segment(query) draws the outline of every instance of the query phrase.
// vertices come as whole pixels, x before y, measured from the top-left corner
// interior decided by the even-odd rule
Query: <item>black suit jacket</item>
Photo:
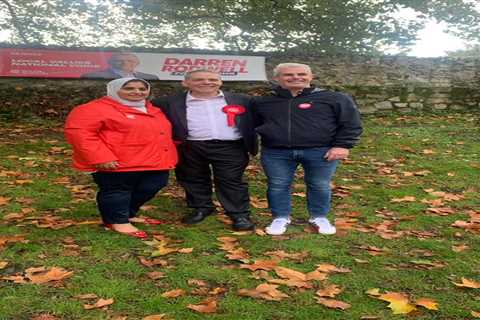
[[[165,114],[172,124],[173,128],[173,138],[175,141],[184,142],[188,135],[188,129],[186,113],[186,100],[187,92],[182,93],[170,96],[162,97],[152,100],[152,104],[162,109]],[[224,92],[226,102],[230,105],[241,105],[246,108],[246,112],[235,117],[235,123],[242,135],[245,148],[251,155],[256,155],[258,151],[258,147],[257,138],[254,130],[251,109],[251,104],[252,98],[246,95]]]
[[[111,69],[107,69],[105,70],[95,71],[81,75],[81,78],[92,78],[111,79],[117,79],[122,77],[116,73],[112,70]],[[159,80],[159,79],[156,75],[139,72],[134,72],[134,76],[137,78],[145,80]]]

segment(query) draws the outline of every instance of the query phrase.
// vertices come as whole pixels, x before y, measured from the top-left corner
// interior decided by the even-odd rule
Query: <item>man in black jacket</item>
[[[345,94],[315,88],[310,86],[313,76],[309,65],[293,63],[283,63],[275,67],[273,77],[278,84],[271,96],[260,97],[255,99],[253,111],[254,112],[256,131],[261,136],[262,146],[261,162],[268,179],[267,197],[274,221],[265,229],[267,233],[273,235],[283,234],[290,222],[291,206],[291,186],[297,166],[301,164],[304,170],[304,178],[307,189],[307,205],[310,216],[310,223],[322,234],[334,234],[337,230],[326,217],[330,209],[331,195],[330,183],[339,161],[347,157],[350,149],[356,144],[362,132],[362,128],[359,113],[353,100]]]
[[[251,98],[245,95],[236,94],[220,91],[222,83],[219,73],[204,69],[191,71],[187,73],[182,84],[189,91],[177,95],[153,99],[153,104],[160,107],[171,122],[173,127],[173,139],[178,143],[179,161],[175,172],[178,181],[186,191],[187,205],[195,210],[181,221],[187,224],[193,224],[198,223],[214,212],[214,206],[212,200],[212,169],[217,197],[227,214],[231,219],[233,230],[251,230],[255,228],[250,218],[248,186],[242,177],[249,160],[249,153],[253,155],[257,154],[257,142],[253,127],[252,117],[250,108]]]

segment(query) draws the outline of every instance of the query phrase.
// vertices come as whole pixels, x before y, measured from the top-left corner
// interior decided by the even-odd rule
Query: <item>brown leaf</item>
[[[278,266],[274,269],[278,276],[285,279],[289,279],[296,280],[302,282],[306,282],[307,280],[307,276],[303,273],[289,268]]]
[[[334,284],[333,284],[321,289],[316,292],[316,295],[320,297],[328,297],[333,298],[344,290]]]
[[[252,207],[259,209],[266,209],[268,208],[268,204],[267,199],[258,199],[257,197],[253,196],[251,196],[250,199],[250,203]]]
[[[144,320],[164,320],[166,315],[167,314],[155,314],[157,315],[153,315],[147,316],[141,319]]]
[[[256,261],[252,264],[248,265],[249,264],[244,264],[240,265],[240,268],[244,269],[248,269],[252,271],[261,270],[272,270],[277,266],[278,262],[275,260],[254,260]]]
[[[480,288],[480,282],[479,282],[465,278],[462,277],[462,281],[461,283],[457,283],[453,282],[456,286],[461,287],[477,289]]]
[[[167,298],[174,298],[185,295],[186,294],[185,290],[181,289],[175,289],[163,293],[161,296]]]
[[[37,315],[31,318],[30,320],[60,320],[60,318],[58,318],[52,315],[48,314],[39,314],[41,315]]]
[[[420,298],[415,301],[415,303],[417,306],[421,306],[426,308],[430,310],[438,310],[438,304],[435,300],[427,298]]]
[[[187,281],[188,285],[192,286],[193,285],[194,285],[201,287],[205,287],[209,285],[205,282],[206,281],[195,279],[188,279]]]
[[[285,298],[290,297],[277,289],[278,285],[273,285],[264,283],[259,285],[254,289],[242,289],[238,290],[238,294],[242,296],[246,296],[263,299],[271,301],[280,301]]]
[[[187,254],[192,253],[194,248],[182,248],[177,251],[180,253]]]
[[[295,260],[293,261],[303,262],[305,258],[307,258],[309,254],[305,251],[296,253],[288,253],[282,250],[276,250],[278,251],[273,251],[265,252],[264,255],[267,256],[272,256],[277,257],[281,260],[286,259]]]
[[[215,287],[217,288],[214,288],[208,292],[208,294],[213,295],[219,295],[224,293],[228,291],[227,290],[226,288],[219,287]]]
[[[47,269],[41,267],[39,268],[33,268],[25,269],[26,273],[25,277],[29,279],[33,283],[37,284],[41,284],[52,281],[58,281],[72,276],[74,271],[68,271],[64,269],[58,267],[54,267]]]
[[[92,305],[88,305],[88,304],[83,305],[84,309],[88,310],[93,309],[102,308],[106,306],[110,305],[114,303],[114,299],[99,299],[96,303]]]
[[[389,201],[393,203],[408,202],[412,202],[416,201],[416,198],[413,196],[406,196],[402,198],[394,198]]]
[[[83,294],[75,296],[73,297],[75,298],[83,300],[96,299],[99,297],[95,294],[91,293],[86,293],[88,294]]]
[[[476,318],[480,318],[480,312],[472,311],[471,310],[471,315]]]
[[[329,308],[345,310],[350,308],[351,306],[350,304],[337,300],[332,299],[328,299],[319,297],[316,297],[317,302]]]
[[[217,311],[217,300],[214,298],[209,298],[196,305],[191,304],[187,305],[187,309],[188,308],[201,313],[216,313]]]
[[[15,274],[17,275],[7,276],[1,277],[0,279],[10,281],[14,281],[12,282],[22,284],[27,283],[27,282],[23,276],[21,275]]]
[[[0,261],[0,270],[4,269],[8,264],[8,262],[6,261]]]
[[[318,264],[316,270],[320,272],[327,273],[350,273],[351,271],[350,269],[346,268],[339,268],[334,265],[330,264]]]
[[[313,288],[313,287],[309,282],[305,281],[298,280],[294,279],[271,279],[267,281],[270,283],[271,283],[289,286],[290,287],[304,288],[309,289]]]
[[[313,280],[322,281],[327,279],[328,278],[328,274],[321,272],[317,270],[314,270],[314,271],[307,273],[306,276],[307,280]]]
[[[464,244],[461,244],[457,246],[452,246],[452,249],[453,251],[459,253],[457,252],[462,252],[470,248],[468,245]]]
[[[8,204],[8,203],[11,199],[12,198],[0,196],[0,205],[4,205]]]
[[[147,277],[153,280],[157,280],[158,279],[163,278],[165,277],[165,273],[163,272],[158,271],[155,271],[147,273]]]

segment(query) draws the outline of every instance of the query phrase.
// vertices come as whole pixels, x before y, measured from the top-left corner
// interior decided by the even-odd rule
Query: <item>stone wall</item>
[[[392,56],[378,57],[350,57],[346,56],[336,57],[300,57],[272,56],[267,58],[267,70],[270,76],[273,66],[281,62],[297,62],[310,64],[316,76],[315,85],[325,88],[347,92],[355,98],[362,113],[390,112],[394,111],[407,112],[417,110],[480,110],[480,60],[466,60],[439,58],[419,58]],[[64,80],[56,79],[30,79],[0,78],[0,114],[7,114],[13,118],[29,112],[42,115],[65,116],[72,107],[103,95],[106,81],[77,79]],[[252,94],[262,94],[269,91],[269,84],[260,82],[230,82],[225,84],[227,90]],[[161,81],[153,83],[154,94],[158,96],[172,93],[181,89],[179,82]]]
[[[311,65],[317,77],[316,84],[322,87],[348,92],[355,98],[362,113],[372,113],[381,111],[396,110],[403,112],[422,109],[429,110],[437,110],[480,109],[480,59],[471,59],[467,60],[440,58],[419,58],[396,56],[385,56],[383,57],[292,57],[289,61],[305,63]],[[277,61],[285,61],[285,58],[279,58],[269,59],[269,70]]]

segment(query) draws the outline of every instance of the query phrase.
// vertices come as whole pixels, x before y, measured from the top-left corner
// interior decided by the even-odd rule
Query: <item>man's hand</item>
[[[332,147],[334,148],[329,149],[325,155],[325,159],[328,161],[338,160],[342,160],[349,156],[349,149],[345,148],[337,147]]]
[[[109,170],[116,169],[118,166],[118,162],[116,161],[113,161],[109,162],[97,164],[94,166],[98,169]]]

